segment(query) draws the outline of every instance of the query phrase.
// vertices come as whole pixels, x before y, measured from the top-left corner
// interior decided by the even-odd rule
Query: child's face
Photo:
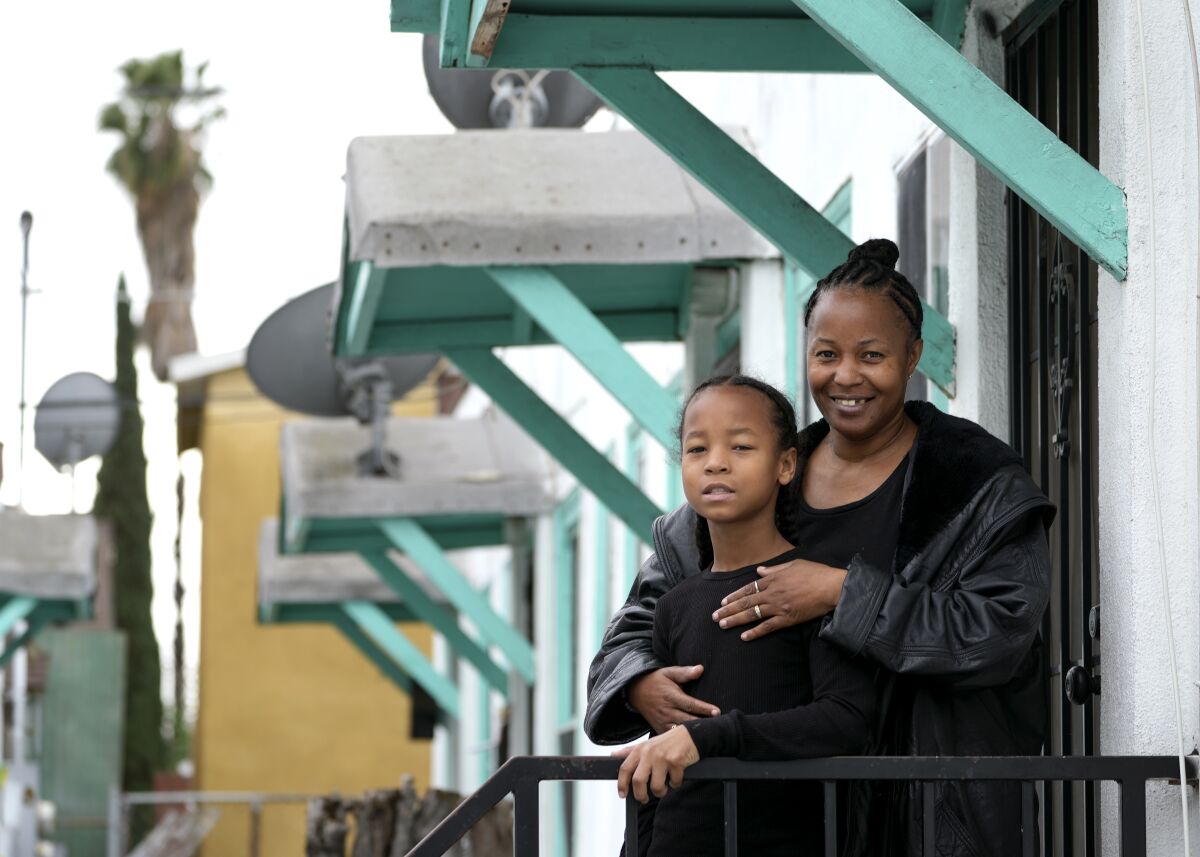
[[[748,387],[720,386],[705,389],[691,399],[683,419],[681,467],[685,496],[694,510],[712,523],[728,523],[745,521],[764,514],[773,518],[778,487],[791,481],[796,469],[796,449],[780,450],[776,430],[771,421],[771,402],[760,392]]]

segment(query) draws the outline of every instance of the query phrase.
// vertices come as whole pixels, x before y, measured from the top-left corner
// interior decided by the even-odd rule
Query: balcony
[[[738,857],[736,805],[738,782],[757,780],[813,780],[824,783],[825,857],[836,857],[837,782],[858,780],[915,781],[922,783],[924,855],[935,856],[934,789],[937,782],[966,780],[1019,781],[1022,785],[1022,857],[1038,856],[1038,783],[1069,782],[1115,782],[1117,786],[1120,857],[1143,857],[1146,853],[1146,784],[1154,779],[1178,782],[1180,758],[1174,756],[980,757],[873,757],[863,756],[772,762],[748,762],[732,759],[706,759],[687,769],[687,779],[723,781],[725,857]],[[513,757],[406,856],[411,857],[440,857],[492,807],[511,794],[514,800],[513,854],[517,857],[536,857],[539,853],[539,786],[542,782],[615,780],[621,761],[605,757],[563,757]],[[625,842],[627,854],[637,854],[637,801],[627,797]],[[1196,762],[1190,759],[1189,781],[1196,776]]]

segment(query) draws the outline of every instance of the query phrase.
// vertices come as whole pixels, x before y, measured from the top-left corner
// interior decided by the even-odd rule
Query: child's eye
[[[735,451],[748,451],[753,449],[753,447],[748,445],[742,444],[732,446]]]
[[[880,352],[874,351],[864,353],[864,359],[875,361],[883,359],[884,355]]]
[[[686,454],[696,454],[704,452],[704,447],[700,446],[693,446],[686,449]]]

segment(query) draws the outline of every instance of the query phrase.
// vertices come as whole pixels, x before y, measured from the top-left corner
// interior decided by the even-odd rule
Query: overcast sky
[[[0,136],[0,442],[4,444],[3,505],[17,503],[21,240],[18,222],[22,209],[34,213],[28,282],[40,292],[29,299],[27,398],[32,407],[55,379],[85,369],[111,379],[113,370],[115,284],[124,271],[140,317],[149,290],[129,198],[103,168],[117,137],[96,131],[98,110],[120,91],[118,66],[128,59],[182,48],[189,66],[208,60],[207,82],[224,87],[228,117],[212,126],[204,153],[215,182],[201,206],[196,238],[196,322],[201,352],[215,354],[242,348],[264,316],[288,298],[336,277],[341,235],[344,155],[349,140],[356,135],[444,132],[450,128],[429,97],[421,68],[419,36],[390,34],[388,0],[349,0],[337,3],[214,0],[201,5],[170,0],[117,0],[103,4],[73,0],[58,3],[26,2],[0,5],[0,85],[5,113]],[[169,667],[174,496],[174,390],[154,383],[143,358],[141,374],[155,531],[156,623]],[[24,506],[32,513],[66,513],[72,506],[70,480],[55,473],[36,453],[26,452]],[[90,508],[98,460],[78,468],[76,502],[83,511]],[[184,534],[189,579],[199,568],[195,521]],[[190,610],[189,661],[196,654],[194,610]],[[195,477],[199,461],[188,459],[184,471]]]

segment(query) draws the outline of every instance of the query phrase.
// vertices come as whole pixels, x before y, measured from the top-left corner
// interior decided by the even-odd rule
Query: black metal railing
[[[725,846],[726,857],[737,857],[737,782],[761,780],[818,780],[825,785],[825,857],[836,856],[837,783],[843,781],[910,781],[922,783],[924,855],[934,855],[934,792],[936,783],[950,781],[1019,781],[1022,785],[1022,857],[1037,857],[1037,784],[1048,782],[1115,782],[1119,788],[1119,857],[1143,857],[1146,853],[1146,782],[1179,778],[1177,756],[1042,757],[844,757],[765,763],[723,759],[707,759],[687,768],[687,779],[724,782]],[[620,761],[604,757],[514,757],[438,825],[406,857],[441,857],[490,809],[510,794],[514,797],[514,856],[537,857],[539,850],[539,787],[542,782],[616,780]],[[637,802],[631,797],[627,799],[625,843],[628,855],[637,855]],[[1188,778],[1196,776],[1194,761]]]

